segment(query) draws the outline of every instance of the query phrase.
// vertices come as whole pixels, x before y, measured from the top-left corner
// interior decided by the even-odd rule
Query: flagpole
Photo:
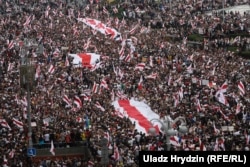
[[[28,51],[30,44],[28,44],[22,49],[25,49],[21,51],[20,74],[20,88],[26,90],[27,94],[27,110],[28,136],[28,150],[33,148],[32,136],[31,117],[31,92],[33,89],[33,84],[35,80],[35,68],[32,64],[32,62],[30,58],[28,56]],[[32,161],[30,158],[30,164],[32,167]],[[34,156],[29,154],[28,152],[28,156]]]

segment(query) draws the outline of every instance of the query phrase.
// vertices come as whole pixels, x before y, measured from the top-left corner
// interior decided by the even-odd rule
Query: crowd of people
[[[113,100],[133,98],[147,103],[153,111],[163,117],[168,116],[174,119],[180,116],[185,116],[189,131],[181,136],[180,146],[171,146],[171,151],[196,151],[200,150],[217,151],[249,151],[250,103],[250,61],[236,55],[240,50],[249,48],[250,42],[249,33],[250,21],[250,13],[225,13],[215,12],[211,15],[207,15],[207,11],[221,8],[221,2],[209,0],[186,0],[172,1],[171,5],[166,1],[122,1],[118,3],[94,0],[90,1],[50,0],[0,0],[0,36],[1,54],[0,58],[1,104],[0,120],[1,162],[3,166],[25,166],[26,160],[26,149],[28,145],[27,91],[21,87],[19,70],[21,57],[29,57],[34,64],[36,70],[34,83],[30,98],[32,130],[32,141],[40,147],[53,141],[56,147],[73,146],[72,143],[82,141],[86,142],[91,154],[88,163],[78,159],[39,162],[36,166],[87,166],[99,166],[101,153],[100,139],[108,134],[110,143],[110,165],[117,166],[137,166],[139,151],[144,150],[166,150],[167,146],[165,142],[166,135],[162,132],[155,135],[145,134],[137,131],[133,122],[126,117],[121,118],[112,104]],[[98,20],[115,29],[122,35],[119,41],[94,30],[76,18],[90,18]],[[101,65],[94,69],[74,65],[72,59],[68,54],[87,53],[101,54],[100,60]],[[188,35],[199,34],[205,38],[199,44],[189,44]],[[242,4],[249,4],[244,0],[225,0],[226,7]],[[108,88],[103,87],[97,92],[93,92],[93,87],[96,83],[100,84],[104,80]],[[141,70],[135,70],[136,65],[144,63],[145,68]],[[237,52],[227,50],[231,46],[237,47]],[[97,103],[104,108],[106,112],[100,111]],[[119,157],[112,156],[117,149],[119,153]],[[147,80],[147,76],[152,74],[157,76]],[[79,103],[73,104],[77,97]],[[246,34],[246,36],[240,36],[236,34]],[[73,100],[67,104],[67,99]],[[232,38],[229,34],[235,34]]]

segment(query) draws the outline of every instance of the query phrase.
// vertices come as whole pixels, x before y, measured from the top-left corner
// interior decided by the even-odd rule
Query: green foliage
[[[188,40],[190,41],[194,41],[201,42],[205,39],[204,38],[202,35],[198,34],[192,34],[188,36]]]
[[[243,51],[239,53],[239,55],[246,59],[250,59],[250,51]]]
[[[227,49],[228,51],[237,52],[238,47],[234,46],[229,46]]]

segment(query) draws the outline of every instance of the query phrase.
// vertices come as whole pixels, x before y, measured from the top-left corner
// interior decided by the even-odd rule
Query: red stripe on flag
[[[82,65],[85,66],[91,66],[90,62],[91,60],[91,55],[86,54],[82,53],[84,54],[80,53],[79,56],[80,57],[82,58]]]
[[[150,121],[151,120],[149,120],[140,113],[141,112],[137,110],[136,107],[130,105],[130,104],[129,100],[119,100],[118,102],[121,107],[123,107],[129,117],[134,119],[137,120],[139,125],[144,128],[147,133],[151,127],[152,129],[152,125]],[[156,127],[156,133],[160,133],[158,132],[160,131],[157,125]]]

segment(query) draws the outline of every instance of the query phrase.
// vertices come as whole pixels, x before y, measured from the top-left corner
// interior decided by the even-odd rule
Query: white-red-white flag
[[[99,88],[99,83],[98,85],[95,81],[92,88],[92,93],[97,93]]]
[[[141,74],[140,79],[138,85],[138,89],[141,90],[143,86],[143,78]]]
[[[135,70],[137,70],[137,69],[141,71],[145,68],[145,63],[140,63],[136,65]]]
[[[55,149],[54,144],[52,139],[51,141],[51,146],[50,151],[53,156],[55,156]]]
[[[70,66],[69,60],[67,55],[66,57],[65,60],[65,66],[68,67]]]
[[[114,155],[113,153],[112,158],[116,161],[118,161],[120,159],[120,155],[118,147],[117,148],[116,144],[114,144]]]
[[[105,79],[103,78],[101,81],[100,87],[104,87],[105,89],[109,89],[108,86],[108,85]]]
[[[83,104],[82,103],[81,99],[77,96],[75,96],[74,99],[74,104],[76,104],[77,108],[81,108]]]
[[[245,88],[244,84],[240,81],[238,84],[238,88],[240,92],[241,95],[244,95],[245,93]]]
[[[153,73],[145,77],[147,79],[156,79],[158,75],[157,73]]]
[[[223,93],[227,91],[228,86],[228,82],[226,80],[219,89],[218,91],[222,92]]]
[[[35,78],[36,79],[38,79],[40,76],[41,71],[40,66],[41,65],[37,65],[36,69]]]
[[[95,106],[102,111],[105,111],[105,109],[101,106],[99,102],[96,102]]]
[[[63,95],[63,100],[67,105],[71,106],[71,102],[68,96],[67,95]]]
[[[241,111],[241,103],[238,102],[236,108],[236,114],[235,112],[236,115],[240,113]]]
[[[55,68],[53,64],[51,64],[48,70],[49,75],[50,74],[53,74],[55,70]]]
[[[130,62],[131,58],[131,55],[129,53],[125,58],[125,62]]]
[[[202,111],[201,104],[200,105],[200,100],[198,98],[196,101],[196,106],[197,112],[198,112]]]
[[[10,130],[11,130],[11,128],[5,119],[0,119],[0,122],[1,126]]]
[[[12,119],[13,123],[14,124],[19,128],[23,128],[23,123],[20,121],[14,118]]]
[[[93,161],[89,160],[88,163],[88,167],[94,167],[95,163]]]

